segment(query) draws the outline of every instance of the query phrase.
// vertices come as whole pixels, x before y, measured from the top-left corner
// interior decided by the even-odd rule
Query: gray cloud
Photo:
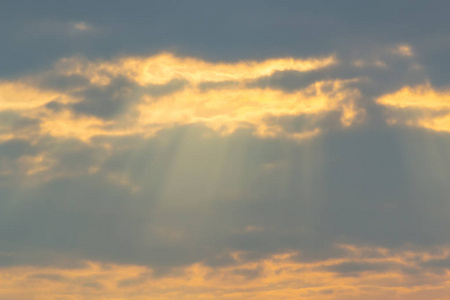
[[[65,281],[67,278],[59,274],[45,273],[40,273],[38,274],[34,274],[30,276],[29,277],[29,278],[34,279],[42,279],[46,280],[57,281],[62,282],[60,281]]]
[[[72,108],[77,112],[92,115],[103,118],[109,119],[114,117],[119,113],[123,111],[132,103],[137,101],[139,96],[137,92],[138,88],[135,83],[133,83],[124,78],[114,78],[110,84],[106,86],[91,86],[79,92],[75,92],[74,94],[77,98],[81,98],[82,100],[72,105]]]
[[[341,263],[329,266],[323,269],[340,274],[342,276],[362,276],[361,272],[362,273],[367,272],[385,272],[389,271],[393,269],[398,269],[399,265],[395,263],[368,263],[348,262],[344,262],[346,263]]]
[[[206,261],[210,266],[234,263],[223,255],[223,250],[247,251],[249,260],[291,250],[301,251],[299,260],[306,261],[342,257],[346,254],[335,248],[335,243],[370,244],[391,248],[402,247],[412,243],[424,247],[428,245],[444,245],[449,238],[447,231],[435,228],[447,228],[446,210],[441,208],[445,202],[448,186],[431,181],[423,181],[421,187],[414,187],[395,137],[406,132],[356,130],[328,135],[318,140],[301,143],[277,140],[260,140],[242,131],[228,137],[203,137],[208,130],[198,125],[164,131],[153,139],[132,138],[111,140],[114,150],[111,154],[79,143],[70,142],[55,148],[53,156],[58,161],[50,172],[68,175],[16,193],[3,194],[4,207],[1,228],[2,244],[17,258],[8,260],[20,262],[21,255],[13,253],[24,247],[32,252],[41,249],[63,253],[67,252],[81,259],[144,264],[160,268]],[[33,264],[42,263],[42,258],[29,256],[25,262]],[[97,165],[100,170],[88,176],[88,168]],[[413,136],[419,133],[408,131]]]

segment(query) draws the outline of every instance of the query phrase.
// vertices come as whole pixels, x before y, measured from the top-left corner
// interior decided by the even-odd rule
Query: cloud
[[[92,29],[91,25],[87,24],[88,23],[81,21],[83,22],[75,22],[74,21],[73,26],[76,30],[83,31],[88,31],[92,30]]]
[[[141,85],[154,84],[164,84],[175,79],[179,79],[186,80],[194,84],[205,81],[212,82],[218,82],[231,80],[240,81],[258,78],[258,77],[270,75],[277,71],[290,70],[304,72],[326,67],[337,63],[336,58],[332,56],[327,57],[306,59],[286,58],[269,59],[262,61],[241,61],[236,63],[216,62],[209,62],[199,59],[187,57],[177,57],[170,53],[161,53],[150,57],[125,57],[114,62],[87,62],[77,59],[64,59],[59,66],[60,72],[66,75],[81,75],[90,79],[91,83],[100,85],[108,84],[111,77],[122,75]]]
[[[203,124],[223,134],[228,134],[240,128],[251,128],[257,135],[270,137],[281,136],[300,139],[316,135],[322,130],[318,124],[306,130],[301,128],[296,132],[288,132],[276,122],[277,118],[288,116],[304,116],[310,119],[311,124],[331,112],[340,112],[342,126],[350,126],[362,112],[356,108],[354,102],[359,97],[358,90],[347,87],[352,80],[317,80],[295,92],[287,92],[265,88],[247,86],[247,82],[285,70],[304,72],[327,67],[337,63],[335,57],[315,58],[303,60],[291,58],[271,59],[263,61],[243,61],[236,63],[214,63],[192,58],[180,58],[168,53],[164,53],[147,58],[127,57],[109,62],[91,62],[77,58],[63,60],[52,70],[29,77],[21,82],[4,82],[0,87],[4,110],[21,111],[21,117],[39,119],[41,135],[77,138],[86,141],[98,135],[127,135],[134,134],[153,135],[159,130],[175,126],[193,124]],[[227,82],[231,80],[237,85],[204,89],[204,84]]]
[[[191,264],[204,259],[211,265],[233,263],[223,250],[247,251],[250,259],[257,259],[292,249],[300,250],[300,260],[317,261],[343,255],[333,245],[338,242],[365,243],[396,248],[410,242],[417,245],[440,244],[449,236],[446,232],[433,230],[434,226],[446,226],[444,214],[430,223],[415,226],[421,219],[430,220],[432,215],[420,205],[425,190],[430,192],[429,209],[437,207],[448,189],[444,185],[423,181],[422,192],[406,172],[402,152],[393,142],[405,135],[384,126],[384,122],[367,124],[384,107],[373,101],[388,90],[394,90],[418,78],[410,76],[416,60],[391,52],[399,47],[396,43],[360,57],[367,63],[376,58],[399,65],[395,69],[375,67],[371,64],[353,65],[355,59],[331,57],[306,59],[285,58],[233,63],[216,63],[164,53],[148,57],[125,57],[104,61],[75,58],[62,60],[49,70],[2,83],[7,105],[2,112],[3,140],[0,148],[5,157],[1,175],[5,183],[5,219],[2,231],[11,250],[23,244],[37,252],[41,248],[63,253],[75,247],[74,257],[93,260],[154,266],[163,273],[172,267]],[[408,162],[408,167],[419,168],[418,162]],[[11,99],[16,94],[22,98],[17,104]],[[15,261],[21,261],[26,255],[15,255]]]
[[[438,275],[418,270],[422,281],[416,281],[417,273],[407,272],[408,268],[415,268],[422,263],[435,260],[448,254],[441,254],[408,250],[392,253],[387,249],[379,248],[375,250],[377,256],[358,258],[353,255],[365,249],[349,245],[341,245],[349,250],[346,258],[339,260],[326,260],[319,263],[301,263],[291,259],[296,253],[281,253],[262,260],[247,262],[241,260],[243,253],[230,253],[236,259],[233,265],[210,267],[200,263],[178,268],[162,277],[157,276],[154,269],[133,265],[121,265],[90,262],[79,268],[31,267],[11,267],[1,269],[0,274],[3,284],[1,296],[13,295],[18,299],[25,299],[30,296],[27,291],[32,287],[35,297],[51,298],[60,293],[70,291],[80,296],[88,296],[93,299],[99,299],[103,297],[120,297],[128,299],[141,299],[150,297],[156,299],[175,296],[180,299],[202,298],[207,299],[239,299],[243,297],[251,299],[271,299],[275,296],[284,299],[297,299],[301,297],[307,299],[354,299],[395,296],[399,299],[421,299],[422,295],[445,296],[448,291],[448,274],[442,273]],[[340,276],[348,271],[348,266],[352,266],[350,270],[368,271],[362,276]]]
[[[147,56],[126,55],[104,60],[78,57],[63,59],[45,71],[38,71],[0,82],[0,129],[0,231],[2,250],[0,261],[3,270],[25,274],[26,284],[47,286],[37,290],[44,298],[65,288],[94,298],[109,293],[132,299],[131,290],[162,297],[181,291],[176,297],[282,298],[347,299],[366,297],[418,297],[421,292],[431,293],[440,286],[445,290],[447,250],[438,255],[429,249],[446,249],[450,235],[443,229],[448,227],[448,162],[444,153],[450,144],[448,135],[406,127],[385,126],[393,117],[400,124],[418,123],[424,115],[438,118],[447,115],[446,92],[426,83],[426,73],[420,63],[417,50],[408,44],[397,42],[346,55],[332,55],[302,59],[291,57],[219,62],[167,53]],[[440,154],[436,160],[429,159],[431,152]],[[435,144],[412,141],[432,139]],[[152,291],[144,289],[153,282]]]
[[[56,93],[51,91],[44,91],[37,89],[25,84],[18,82],[1,82],[0,87],[1,111],[10,110],[29,110],[34,108],[38,108],[44,104],[54,100],[60,96]]]
[[[448,93],[449,71],[449,1],[435,0],[432,5],[394,1],[241,1],[108,1],[108,6],[85,0],[74,2],[22,0],[3,3],[0,18],[0,202],[0,299],[118,298],[125,299],[317,299],[322,300],[445,299],[449,293],[449,212],[450,150]]]
[[[449,124],[450,120],[450,95],[447,90],[433,88],[428,82],[428,84],[411,87],[407,86],[393,93],[382,96],[376,101],[387,108],[388,117],[387,122],[392,125],[396,124],[424,128],[436,131],[450,132]]]

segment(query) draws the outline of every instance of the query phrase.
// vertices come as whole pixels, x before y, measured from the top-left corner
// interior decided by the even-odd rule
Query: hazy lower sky
[[[450,300],[450,1],[351,0],[335,1],[234,1],[45,1],[3,1],[0,7],[0,300],[200,299],[425,300]]]

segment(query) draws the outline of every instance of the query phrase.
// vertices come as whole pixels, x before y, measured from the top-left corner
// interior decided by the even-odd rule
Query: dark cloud
[[[51,101],[45,105],[45,107],[53,111],[54,111],[58,112],[63,110],[63,109],[67,108],[67,105],[61,103],[56,101]]]
[[[40,273],[29,276],[29,278],[34,279],[42,279],[46,280],[62,282],[67,280],[67,278],[59,274],[47,273]]]
[[[120,280],[117,284],[117,286],[122,288],[125,287],[130,287],[139,285],[146,282],[146,281],[152,277],[152,275],[148,272],[144,272],[139,275],[134,277],[133,277]]]
[[[104,285],[97,281],[88,281],[84,283],[81,286],[89,288],[96,290],[100,290],[104,289]]]
[[[325,267],[324,269],[328,271],[334,272],[339,274],[342,276],[362,276],[362,273],[369,272],[386,272],[399,267],[397,263],[369,263],[363,262],[365,263],[355,262],[345,262]]]
[[[139,96],[138,93],[138,86],[127,79],[118,77],[120,78],[114,78],[111,83],[105,86],[91,86],[79,92],[75,92],[74,94],[77,98],[81,98],[82,100],[72,105],[72,107],[76,112],[95,116],[108,119],[113,117],[127,109],[130,104],[137,101]]]
[[[433,259],[420,263],[420,267],[430,272],[441,275],[447,273],[450,268],[450,261],[449,257],[444,257],[446,258]]]
[[[1,54],[3,75],[22,72],[27,70],[45,67],[59,58],[79,54],[89,57],[113,57],[124,53],[147,54],[169,49],[182,53],[214,60],[233,60],[262,58],[278,56],[307,56],[333,52],[348,53],[358,46],[372,47],[380,44],[409,43],[418,48],[429,49],[435,38],[445,36],[449,29],[446,12],[449,7],[448,2],[439,0],[430,5],[400,1],[379,1],[375,4],[351,0],[344,4],[331,1],[248,1],[244,3],[237,1],[214,3],[204,0],[187,3],[175,1],[158,1],[150,3],[143,1],[135,1],[131,4],[124,1],[111,1],[108,6],[82,1],[75,4],[68,4],[50,0],[37,4],[32,1],[6,4],[1,15],[3,23],[1,34],[3,45]],[[68,38],[51,35],[36,38],[27,34],[42,22],[66,27],[80,21],[102,29],[96,36],[83,35],[73,35]],[[433,51],[423,51],[427,59],[433,59]]]
[[[181,90],[189,83],[185,81],[177,79],[173,79],[167,83],[158,85],[154,84],[154,85],[150,84],[145,87],[144,91],[148,94],[156,98],[162,96],[176,92]]]
[[[208,257],[204,262],[204,264],[210,267],[215,268],[213,267],[218,267],[230,265],[236,263],[236,259],[232,257],[230,253],[227,253],[223,254],[219,254],[215,256],[211,257]]]
[[[47,89],[51,89],[59,91],[69,91],[74,89],[86,87],[90,83],[88,79],[80,75],[75,74],[67,76],[53,74],[44,75],[39,81],[39,84],[42,88]]]
[[[300,251],[299,261],[319,260],[346,256],[345,251],[335,248],[336,244],[376,245],[395,249],[411,244],[422,245],[443,245],[448,239],[448,219],[443,208],[449,191],[444,181],[425,180],[416,187],[407,168],[431,172],[434,166],[423,167],[427,149],[415,148],[423,162],[405,160],[398,136],[410,135],[419,138],[420,134],[413,130],[371,130],[364,128],[338,132],[300,143],[278,139],[257,139],[244,130],[229,136],[206,135],[210,130],[198,125],[165,130],[153,138],[145,139],[138,137],[97,138],[92,145],[69,141],[56,147],[51,143],[37,146],[52,152],[56,162],[49,172],[58,176],[39,186],[24,188],[18,193],[8,193],[3,189],[0,233],[2,247],[8,255],[8,264],[65,264],[58,256],[29,255],[34,252],[69,253],[75,259],[144,264],[154,267],[164,274],[169,268],[202,261],[211,266],[233,265],[233,260],[225,251],[246,251],[245,262],[286,251]],[[436,142],[446,146],[450,142],[446,136],[435,136]],[[360,270],[343,265],[334,271]],[[107,140],[111,151],[99,150]],[[89,168],[95,166],[99,169],[90,174]],[[19,141],[13,148],[24,147]],[[27,248],[27,255],[18,250]]]
[[[448,36],[448,32],[442,32],[440,33],[436,33],[424,39],[423,43],[416,50],[419,61],[425,68],[428,78],[433,85],[439,87],[447,87],[450,79],[448,71],[450,64],[446,54],[450,49],[450,40]]]
[[[297,91],[303,89],[319,80],[326,80],[327,76],[326,75],[327,71],[316,71],[304,73],[305,72],[291,71],[277,71],[273,75],[260,78],[248,84],[249,87],[256,87],[265,88],[280,89],[284,91],[290,92]]]
[[[12,111],[0,111],[0,133],[9,133],[13,132],[18,133],[27,133],[35,131],[39,129],[40,124],[40,120],[36,118],[25,117],[16,112]]]
[[[121,76],[117,76],[104,71],[103,75],[107,77],[110,82],[99,86],[91,84],[88,79],[80,75],[61,76],[51,72],[37,79],[39,87],[64,92],[78,100],[76,103],[70,104],[61,103],[59,98],[46,104],[45,107],[51,110],[58,112],[67,109],[72,110],[76,113],[90,115],[106,119],[111,119],[118,116],[119,114],[127,112],[130,107],[145,95],[151,96],[156,98],[182,90],[187,85],[186,81],[175,79],[163,84],[149,84],[145,86],[141,86],[129,79]]]
[[[18,158],[24,155],[31,154],[35,153],[35,150],[33,146],[31,146],[29,142],[25,140],[15,139],[14,139],[1,143],[0,144],[0,157],[2,158],[6,158],[10,160],[13,160]]]
[[[203,91],[207,91],[211,89],[215,89],[226,88],[234,87],[238,86],[239,83],[234,81],[222,81],[218,82],[202,82],[197,86]]]
[[[262,268],[239,268],[241,269],[236,269],[231,272],[235,275],[241,276],[242,277],[246,280],[250,280],[255,279],[261,276],[263,271]]]

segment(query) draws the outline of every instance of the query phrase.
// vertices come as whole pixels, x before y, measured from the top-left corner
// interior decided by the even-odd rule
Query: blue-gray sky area
[[[362,299],[449,299],[450,287],[450,56],[449,1],[21,1],[0,3],[0,276],[0,299],[313,299],[325,300]]]

